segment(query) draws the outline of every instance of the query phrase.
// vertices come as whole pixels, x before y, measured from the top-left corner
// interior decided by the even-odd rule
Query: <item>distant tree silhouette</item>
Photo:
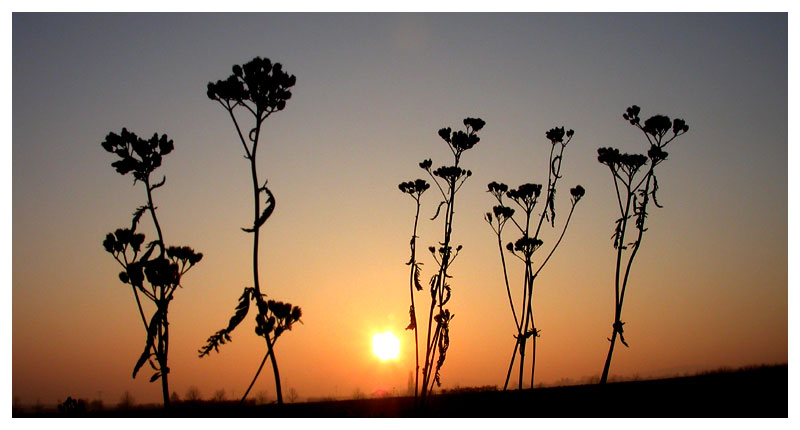
[[[462,248],[461,244],[454,249],[451,244],[454,212],[455,194],[473,172],[459,167],[462,154],[476,145],[480,140],[476,133],[486,124],[481,118],[467,118],[463,120],[465,131],[452,131],[450,127],[440,129],[438,134],[446,143],[454,158],[453,166],[442,166],[432,171],[432,159],[426,159],[418,165],[426,171],[439,190],[443,198],[431,220],[437,219],[444,205],[444,237],[437,248],[432,245],[428,248],[438,266],[438,270],[429,281],[431,300],[427,328],[426,349],[422,374],[422,387],[419,393],[419,400],[423,405],[433,389],[433,381],[441,385],[440,370],[444,363],[450,342],[449,330],[454,314],[444,306],[450,301],[452,289],[448,281],[452,276],[447,272]],[[407,264],[411,266],[410,278],[412,302],[410,310],[410,323],[407,329],[415,329],[415,340],[417,321],[413,297],[414,289],[421,290],[420,277],[420,264],[416,257],[416,227],[419,210],[419,197],[430,186],[424,181],[419,179],[412,182],[401,183],[399,187],[402,192],[410,194],[417,201],[417,212],[415,216],[415,226],[411,241],[412,256]]]
[[[202,400],[202,396],[200,390],[195,385],[191,385],[187,390],[185,397],[185,401],[193,403],[198,402]]]
[[[668,153],[663,149],[677,137],[686,133],[689,128],[685,121],[677,118],[673,121],[668,117],[661,115],[652,116],[642,124],[639,116],[640,108],[634,105],[626,109],[623,118],[642,132],[650,145],[647,155],[620,153],[618,149],[604,147],[598,149],[598,161],[609,168],[615,187],[620,218],[616,220],[613,237],[613,245],[617,252],[615,274],[615,310],[609,349],[599,384],[606,384],[617,335],[624,346],[629,347],[623,335],[625,322],[620,321],[624,297],[633,261],[640,247],[645,228],[645,222],[648,215],[647,209],[651,198],[656,207],[662,207],[658,202],[656,194],[659,188],[655,172],[656,167],[667,159]],[[634,221],[632,228],[636,237],[632,242],[626,242],[630,219]],[[649,168],[641,170],[649,163]]]
[[[125,410],[130,409],[135,406],[136,401],[129,391],[126,390],[123,394],[116,408]]]
[[[86,401],[82,399],[73,399],[72,397],[68,397],[64,402],[58,405],[58,411],[63,414],[68,415],[81,415],[85,414],[87,410],[86,405]]]
[[[233,73],[226,80],[208,83],[207,96],[221,105],[229,114],[245,152],[245,158],[249,161],[252,180],[254,204],[254,217],[252,225],[241,229],[253,235],[253,287],[245,287],[234,314],[230,319],[228,326],[208,338],[206,345],[199,350],[200,357],[206,356],[213,350],[218,351],[218,346],[231,340],[230,334],[247,315],[251,301],[256,303],[256,334],[265,340],[267,351],[254,377],[240,401],[244,401],[259,375],[267,358],[271,359],[275,380],[278,403],[283,403],[279,371],[274,348],[275,342],[284,331],[291,330],[293,324],[300,321],[302,313],[300,308],[287,303],[266,299],[259,282],[258,258],[260,229],[275,209],[276,200],[265,180],[262,186],[257,174],[256,157],[263,122],[273,113],[283,110],[291,95],[290,88],[295,85],[296,77],[284,71],[280,63],[272,63],[269,59],[257,57],[243,65],[233,65]],[[253,118],[253,126],[245,136],[235,111],[249,113]],[[261,198],[265,198],[265,208],[261,209]]]
[[[109,133],[102,144],[102,148],[120,158],[111,164],[120,175],[133,174],[135,184],[140,181],[145,187],[147,202],[134,211],[130,228],[121,228],[106,235],[103,246],[123,268],[118,279],[131,286],[147,336],[145,347],[133,369],[134,379],[142,366],[147,362],[155,372],[150,379],[151,383],[161,378],[164,406],[169,407],[168,368],[169,334],[168,307],[177,288],[181,286],[182,276],[201,260],[203,255],[186,246],[174,246],[166,247],[153,200],[153,191],[164,185],[166,177],[154,185],[151,181],[151,175],[161,164],[162,158],[173,151],[174,144],[167,136],[155,134],[146,140],[123,128],[121,134]],[[150,214],[157,234],[156,239],[144,245],[145,235],[136,231],[145,212]],[[155,310],[149,320],[145,316],[139,295],[143,295],[155,304]]]
[[[514,351],[511,358],[503,390],[507,389],[516,356],[519,355],[519,366],[518,389],[523,388],[524,365],[527,340],[532,339],[530,386],[534,386],[536,339],[541,331],[534,325],[533,299],[534,283],[538,275],[550,259],[564,237],[575,207],[586,191],[579,185],[571,189],[571,207],[560,235],[548,254],[535,269],[533,255],[545,244],[541,238],[542,227],[546,220],[555,229],[555,206],[556,185],[561,176],[561,170],[564,150],[574,134],[572,129],[565,131],[564,127],[550,129],[545,135],[551,146],[548,164],[548,179],[544,204],[535,226],[530,223],[543,188],[541,184],[525,183],[514,189],[510,189],[506,184],[495,182],[488,183],[488,191],[497,201],[498,205],[493,207],[493,212],[486,213],[485,218],[496,234],[507,293],[516,329]],[[524,263],[521,313],[517,314],[510,287],[502,237],[504,227],[510,220],[522,236],[514,242],[508,242],[505,247],[506,251]],[[520,221],[514,218],[515,210],[507,205],[503,198],[508,198],[517,205],[524,215]]]
[[[415,369],[413,381],[413,394],[416,402],[418,398],[419,386],[419,346],[418,331],[414,295],[414,289],[420,292],[423,288],[420,281],[421,267],[422,263],[418,262],[416,258],[416,247],[417,231],[420,207],[420,196],[431,186],[424,179],[417,179],[416,180],[401,183],[399,186],[400,191],[408,194],[415,200],[416,208],[414,226],[412,236],[410,241],[411,255],[409,260],[406,264],[410,266],[409,284],[410,298],[411,304],[409,310],[410,322],[405,330],[413,330],[415,341]]]

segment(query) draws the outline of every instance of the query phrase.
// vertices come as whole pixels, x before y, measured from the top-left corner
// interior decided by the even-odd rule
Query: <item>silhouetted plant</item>
[[[121,134],[109,133],[101,144],[105,150],[119,157],[112,165],[120,175],[132,174],[135,182],[144,183],[147,199],[146,204],[137,208],[133,215],[130,228],[121,228],[106,235],[103,246],[123,268],[118,279],[131,286],[147,336],[145,347],[133,369],[134,379],[143,364],[148,363],[155,372],[150,379],[151,383],[161,378],[164,406],[169,407],[168,366],[169,334],[168,307],[177,288],[181,286],[182,276],[201,260],[203,255],[186,246],[166,247],[153,200],[153,191],[165,184],[165,177],[157,183],[151,184],[151,173],[161,165],[162,157],[173,151],[174,143],[165,135],[154,134],[148,141],[123,128]],[[156,239],[144,245],[145,235],[136,231],[142,216],[149,212],[157,234]],[[156,308],[148,322],[138,294],[143,295],[154,303]]]
[[[234,314],[230,319],[228,326],[208,338],[206,345],[199,350],[200,357],[207,355],[213,350],[218,351],[218,346],[231,340],[230,334],[247,315],[251,301],[255,302],[257,310],[255,333],[265,340],[267,351],[254,377],[240,401],[244,401],[259,375],[267,358],[271,359],[275,380],[278,403],[283,404],[279,371],[274,349],[275,342],[284,331],[291,330],[293,323],[299,322],[302,314],[301,309],[288,303],[267,300],[260,287],[258,266],[259,234],[260,229],[275,209],[275,197],[267,186],[267,180],[261,186],[257,175],[256,156],[263,122],[273,113],[283,110],[291,95],[289,88],[295,85],[296,77],[284,71],[280,63],[272,63],[269,59],[257,57],[242,66],[234,65],[232,69],[233,73],[226,80],[208,83],[207,95],[210,99],[219,103],[229,114],[245,152],[245,157],[250,163],[254,202],[254,217],[252,226],[241,229],[253,235],[253,287],[245,287]],[[235,111],[249,113],[253,118],[253,126],[245,138]],[[261,208],[262,193],[266,200],[263,212]]]
[[[650,145],[647,155],[622,153],[616,148],[598,148],[598,161],[610,169],[616,192],[620,218],[616,220],[613,237],[613,245],[617,252],[615,274],[615,310],[609,349],[600,381],[600,385],[606,383],[617,335],[624,346],[629,347],[623,335],[623,327],[625,323],[620,320],[624,297],[633,261],[640,247],[645,228],[645,222],[648,215],[647,208],[651,198],[656,207],[662,207],[657,200],[656,194],[659,188],[654,168],[667,159],[668,153],[663,149],[677,137],[686,133],[690,127],[681,119],[670,120],[668,116],[658,115],[652,116],[642,124],[639,116],[640,108],[634,105],[626,109],[623,118],[642,132]],[[625,243],[630,219],[634,219],[633,228],[637,237],[631,242]],[[649,159],[650,164],[643,174],[639,174],[647,164]],[[624,262],[624,273],[622,268]]]
[[[497,240],[508,298],[517,333],[514,337],[516,340],[503,389],[507,389],[516,356],[519,355],[519,370],[518,389],[522,389],[523,383],[525,354],[528,338],[532,345],[530,386],[534,386],[536,339],[541,331],[535,326],[533,307],[534,282],[563,239],[575,207],[586,191],[579,185],[571,189],[571,207],[559,237],[541,263],[535,269],[533,255],[544,245],[541,237],[544,221],[549,221],[550,226],[555,228],[555,198],[558,181],[561,177],[561,170],[564,150],[574,134],[573,130],[565,131],[564,127],[550,129],[545,135],[551,145],[548,166],[548,178],[545,201],[534,227],[531,223],[534,211],[543,188],[541,184],[526,183],[512,190],[505,184],[494,182],[488,183],[488,191],[497,201],[498,205],[494,206],[492,212],[486,213],[485,218],[497,236]],[[514,242],[507,242],[505,250],[524,264],[524,273],[522,291],[521,313],[517,314],[512,296],[503,244],[503,230],[509,220],[522,236]],[[523,215],[506,205],[504,198],[508,198],[518,206]],[[514,218],[515,212],[520,219]]]
[[[433,389],[433,381],[441,385],[440,370],[444,363],[450,342],[449,333],[450,324],[454,316],[445,306],[450,301],[452,289],[447,280],[452,278],[448,270],[462,248],[461,244],[454,249],[451,244],[455,197],[457,192],[472,173],[459,166],[462,154],[476,145],[480,140],[476,133],[484,127],[485,123],[481,118],[467,118],[463,120],[466,130],[453,132],[450,127],[441,129],[437,133],[447,144],[454,158],[453,166],[442,166],[432,171],[432,160],[426,159],[418,165],[427,172],[441,193],[442,199],[432,219],[437,219],[444,205],[444,237],[438,248],[433,246],[428,248],[438,266],[438,270],[429,281],[431,301],[427,326],[426,349],[423,368],[422,388],[419,392],[419,399],[423,404]],[[419,210],[419,197],[429,186],[424,180],[417,180],[400,184],[400,190],[413,196],[417,203],[417,211],[415,217],[415,226],[411,241],[412,256],[408,264],[410,268],[410,287],[412,300],[409,329],[415,329],[415,339],[417,326],[416,313],[413,298],[414,289],[421,290],[420,277],[420,264],[416,256],[416,227]]]
[[[420,207],[420,196],[431,186],[424,179],[417,179],[416,180],[401,183],[399,186],[400,191],[408,194],[415,200],[416,206],[414,226],[412,236],[410,242],[411,255],[410,259],[406,264],[410,266],[409,284],[410,298],[411,304],[409,310],[410,322],[405,330],[413,330],[415,339],[415,361],[414,384],[414,396],[416,401],[418,397],[419,385],[419,346],[418,331],[414,295],[414,288],[418,291],[423,290],[420,280],[421,269],[420,267],[423,263],[418,262],[416,258],[416,247],[417,231]]]

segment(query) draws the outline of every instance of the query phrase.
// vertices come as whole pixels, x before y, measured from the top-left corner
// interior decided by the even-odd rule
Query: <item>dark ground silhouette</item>
[[[788,365],[748,368],[735,371],[722,371],[691,376],[666,379],[546,388],[517,391],[458,392],[430,397],[426,410],[414,411],[414,397],[403,397],[263,405],[240,405],[236,402],[223,402],[179,403],[167,411],[156,407],[126,410],[99,411],[82,416],[97,417],[238,417],[270,418],[277,417],[329,418],[348,417],[472,417],[503,418],[592,417],[693,418],[788,417]],[[14,411],[12,417],[60,417],[67,416],[57,412],[26,414]]]

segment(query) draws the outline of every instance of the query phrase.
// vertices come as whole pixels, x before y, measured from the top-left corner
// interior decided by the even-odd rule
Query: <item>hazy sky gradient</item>
[[[13,14],[13,362],[13,393],[24,403],[50,403],[74,396],[116,403],[126,389],[140,402],[160,402],[160,386],[129,377],[145,339],[131,290],[117,280],[118,266],[100,245],[105,234],[129,223],[132,211],[145,200],[143,191],[109,167],[114,159],[99,146],[106,134],[125,127],[143,136],[167,132],[177,148],[155,173],[168,181],[154,196],[167,243],[190,245],[206,256],[186,277],[171,306],[170,389],[182,395],[193,384],[208,398],[217,388],[241,396],[263,355],[263,343],[254,335],[251,315],[219,353],[199,360],[195,353],[209,335],[226,325],[243,287],[252,283],[251,238],[239,230],[252,219],[249,167],[226,112],[204,95],[207,82],[228,77],[232,67],[260,55],[282,63],[298,80],[286,109],[266,121],[258,168],[276,195],[277,211],[262,230],[261,286],[271,297],[301,305],[305,322],[281,338],[276,349],[285,391],[294,387],[302,398],[325,396],[351,397],[356,387],[368,394],[379,388],[404,392],[413,363],[413,335],[402,330],[408,324],[407,246],[413,222],[413,201],[396,190],[399,182],[424,176],[416,163],[430,157],[438,167],[451,157],[436,131],[442,127],[460,128],[463,117],[478,116],[486,121],[479,145],[465,154],[461,163],[475,173],[457,196],[454,241],[465,247],[454,267],[451,344],[442,373],[444,386],[502,385],[515,340],[493,233],[482,217],[495,202],[484,190],[492,179],[513,185],[546,181],[548,146],[543,133],[557,125],[575,129],[575,137],[566,150],[557,209],[562,220],[568,209],[568,188],[581,183],[587,190],[561,246],[537,282],[534,308],[542,335],[537,344],[537,381],[548,383],[600,374],[613,318],[613,228],[615,199],[610,174],[596,160],[596,148],[607,145],[641,153],[647,149],[643,135],[620,117],[628,105],[639,104],[644,118],[659,113],[686,119],[691,131],[673,144],[659,174],[661,210],[652,207],[648,230],[633,270],[622,318],[630,348],[617,348],[610,373],[623,376],[669,374],[700,369],[788,361],[787,242],[787,14]],[[380,363],[369,349],[371,334],[391,328],[403,339],[400,361]],[[426,247],[441,240],[440,220],[422,223],[420,243]],[[423,217],[431,217],[438,202],[433,191],[423,196]],[[265,371],[253,391],[275,392],[271,374]],[[427,280],[435,262],[425,261]],[[545,247],[558,237],[549,230]]]

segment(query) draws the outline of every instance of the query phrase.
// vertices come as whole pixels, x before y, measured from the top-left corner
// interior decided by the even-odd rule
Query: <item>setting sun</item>
[[[400,343],[399,339],[390,331],[377,334],[373,336],[372,345],[374,354],[383,361],[397,358],[399,353]]]

